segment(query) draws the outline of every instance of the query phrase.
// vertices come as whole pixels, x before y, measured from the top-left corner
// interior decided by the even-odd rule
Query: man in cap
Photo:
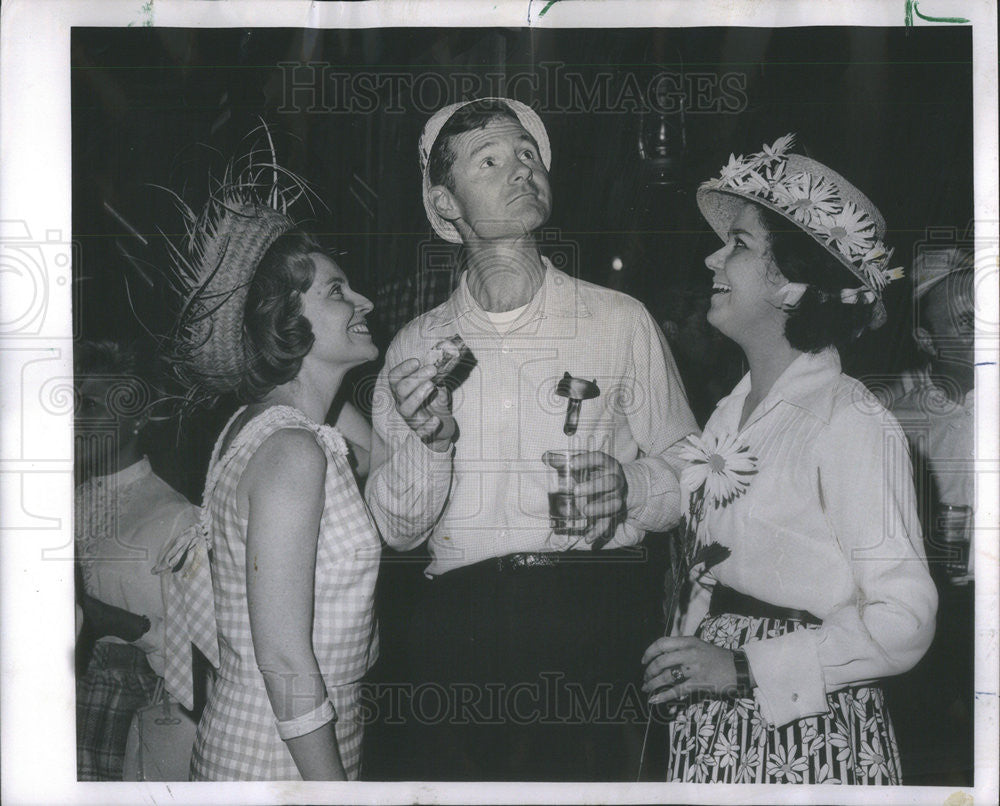
[[[899,392],[893,398],[891,408],[910,440],[918,469],[918,489],[934,511],[934,523],[924,524],[928,539],[933,540],[940,527],[948,528],[960,519],[955,513],[970,515],[974,502],[974,479],[972,462],[974,450],[974,328],[973,257],[971,250],[955,248],[925,248],[916,256],[913,267],[915,314],[914,339],[928,360],[922,368],[902,374]],[[954,584],[964,584],[972,579],[971,553],[947,562],[949,579]],[[930,545],[929,557],[947,547],[943,545]]]
[[[416,752],[409,777],[432,779],[562,780],[619,779],[636,774],[626,749],[624,724],[641,722],[641,697],[627,685],[638,677],[643,636],[651,637],[657,586],[645,584],[644,533],[668,529],[680,518],[677,473],[670,449],[696,429],[669,346],[642,304],[623,294],[590,284],[557,269],[540,253],[534,235],[551,214],[550,145],[543,123],[529,107],[509,99],[484,99],[445,107],[428,120],[419,142],[424,206],[435,232],[447,241],[463,244],[464,271],[450,299],[402,328],[389,348],[374,399],[372,469],[366,494],[389,546],[406,551],[427,541],[431,561],[407,627],[404,651],[411,683],[440,685],[434,699],[413,693],[412,719],[426,724],[406,752]],[[553,450],[578,450],[569,462],[584,526],[567,534],[552,528],[548,498]],[[435,365],[425,357],[438,342],[457,333],[473,354],[475,363],[435,386]],[[572,391],[566,373],[579,381]]]
[[[939,590],[938,630],[933,646],[918,666],[889,687],[888,695],[899,701],[896,720],[905,779],[913,784],[972,784],[973,588],[972,518],[974,507],[974,263],[972,250],[950,247],[925,247],[918,254],[913,262],[914,339],[927,360],[923,367],[903,373],[888,402],[910,442],[928,556]]]

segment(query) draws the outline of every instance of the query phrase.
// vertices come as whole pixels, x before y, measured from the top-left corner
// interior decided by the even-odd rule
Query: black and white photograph
[[[8,802],[175,803],[972,803],[997,797],[997,280],[997,10],[988,2],[759,3],[740,6],[562,0],[530,3],[171,3],[6,3],[3,17],[2,213],[3,533],[3,791]]]

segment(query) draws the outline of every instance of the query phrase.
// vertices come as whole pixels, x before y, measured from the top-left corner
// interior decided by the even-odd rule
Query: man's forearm
[[[150,629],[150,620],[146,617],[103,602],[84,593],[81,603],[84,614],[84,619],[94,637],[99,638],[109,635],[115,636],[130,642],[138,639]]]
[[[366,497],[384,540],[395,549],[403,551],[414,548],[428,538],[444,509],[450,491],[452,471],[452,451],[436,452],[429,449],[414,435],[410,434],[402,441],[391,455],[385,456],[386,449],[376,434],[373,455],[382,461],[372,470],[366,489]]]
[[[622,465],[627,480],[629,492],[627,501],[628,523],[645,532],[654,531],[664,531],[673,527],[680,520],[680,491],[678,479],[679,474],[667,455],[644,457]]]

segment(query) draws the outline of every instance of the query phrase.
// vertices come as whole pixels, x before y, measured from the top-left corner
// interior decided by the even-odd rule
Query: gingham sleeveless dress
[[[251,457],[268,437],[282,428],[306,429],[315,435],[327,458],[324,508],[320,522],[315,577],[313,647],[331,701],[338,714],[336,733],[345,771],[351,781],[359,777],[363,726],[360,711],[360,679],[377,657],[377,627],[373,617],[374,591],[380,555],[380,539],[349,467],[346,444],[337,429],[314,423],[294,407],[276,406],[264,411],[245,425],[223,457],[219,455],[223,439],[243,409],[237,412],[219,437],[210,463],[203,507],[208,528],[220,658],[217,677],[198,727],[191,765],[191,779],[216,781],[301,780],[297,767],[277,731],[274,714],[254,655],[247,604],[246,563],[247,519],[238,512],[236,487]]]

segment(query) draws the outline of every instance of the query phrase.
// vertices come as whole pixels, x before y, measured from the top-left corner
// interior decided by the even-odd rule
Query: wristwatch
[[[753,686],[749,663],[745,652],[741,649],[733,650],[733,656],[736,673],[737,684],[736,685],[736,698],[752,697],[753,693]]]

